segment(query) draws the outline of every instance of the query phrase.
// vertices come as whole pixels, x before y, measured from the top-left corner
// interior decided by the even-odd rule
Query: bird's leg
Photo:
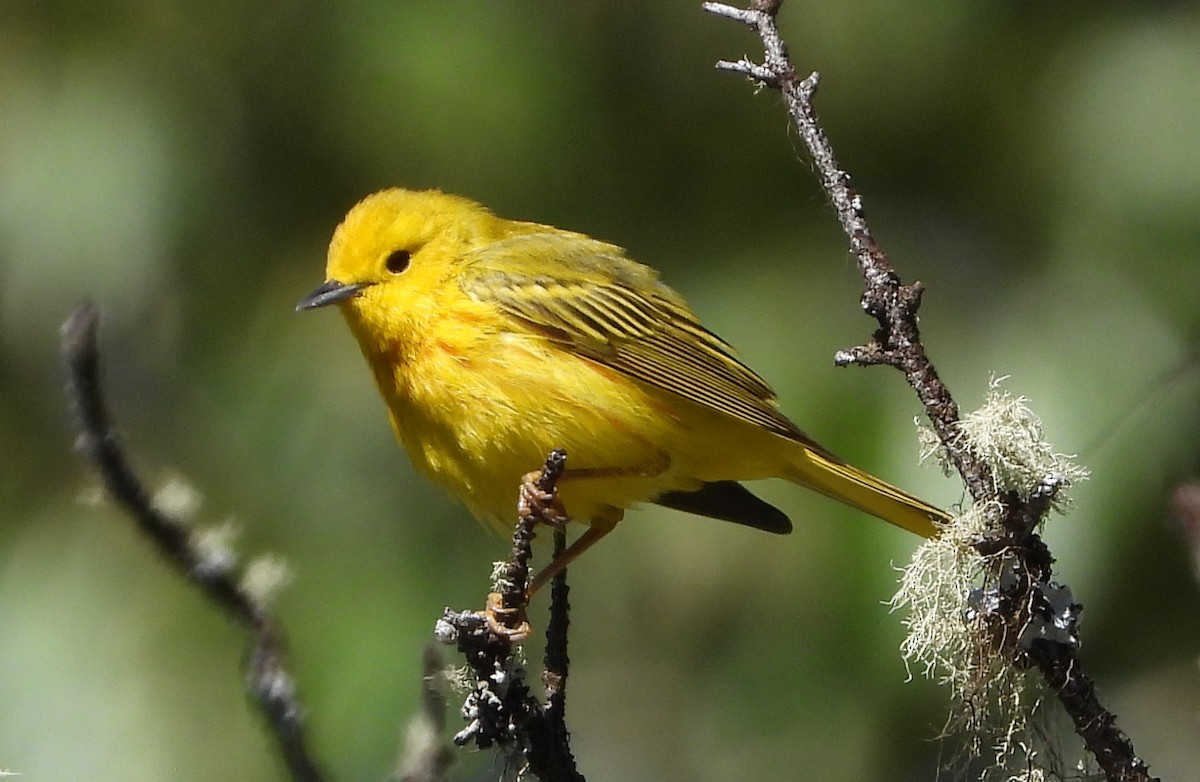
[[[610,518],[593,518],[588,529],[565,550],[537,574],[526,591],[527,600],[551,579],[602,538],[611,532],[623,516],[623,511],[617,510]],[[559,481],[625,478],[653,478],[665,472],[671,465],[670,455],[663,451],[656,451],[655,458],[651,461],[631,467],[569,468],[563,471]],[[536,485],[527,479],[523,486],[522,501],[526,500],[526,489],[537,491]],[[563,508],[554,495],[547,495],[558,509]],[[560,521],[556,520],[550,523],[561,524],[567,519],[564,511]],[[544,495],[538,499],[545,502],[548,497]]]
[[[563,570],[573,561],[615,528],[617,521],[613,520],[602,521],[594,520],[587,530],[558,556],[537,573],[526,591],[526,600],[531,599],[536,592],[557,574]]]
[[[532,628],[525,616],[524,607],[511,607],[507,605],[503,593],[494,591],[488,593],[483,616],[491,632],[496,636],[507,639],[511,643],[518,644],[523,642],[532,632]]]
[[[526,606],[538,590],[567,567],[575,559],[615,528],[617,520],[593,521],[586,531],[536,575],[525,591],[523,601]],[[489,592],[484,614],[490,630],[496,635],[507,639],[513,643],[522,643],[533,630],[526,619],[524,606],[512,607],[507,605],[501,592]]]
[[[561,529],[570,518],[557,494],[555,482],[565,480],[589,480],[633,477],[640,478],[657,476],[669,468],[671,461],[667,453],[659,451],[657,459],[634,467],[604,467],[561,470],[556,481],[545,483],[545,471],[528,473],[522,480],[518,500],[518,513],[522,521],[520,525],[531,533],[535,524],[542,523]],[[484,614],[492,632],[520,644],[531,630],[523,611],[536,592],[588,549],[614,529],[624,514],[621,510],[613,509],[614,513],[604,518],[594,518],[585,532],[537,574],[528,585],[519,601],[510,593],[493,592],[489,594]]]

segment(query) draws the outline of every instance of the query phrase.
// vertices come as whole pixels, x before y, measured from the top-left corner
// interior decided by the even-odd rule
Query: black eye
[[[406,250],[396,250],[389,255],[385,262],[386,269],[393,274],[400,274],[408,268],[412,254]]]

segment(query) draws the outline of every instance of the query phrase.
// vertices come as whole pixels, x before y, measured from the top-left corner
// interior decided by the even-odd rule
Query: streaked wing
[[[680,296],[658,280],[656,272],[627,258],[620,248],[578,234],[545,232],[520,235],[495,242],[468,255],[462,279],[465,293],[478,300],[495,302],[513,317],[584,356],[638,380],[790,438],[811,442],[776,406],[774,393],[764,380],[738,360],[728,344],[702,326]],[[528,270],[558,261],[552,273],[532,273]]]

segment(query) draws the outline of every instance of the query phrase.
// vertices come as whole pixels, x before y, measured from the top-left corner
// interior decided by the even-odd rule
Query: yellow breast
[[[668,447],[683,435],[676,418],[639,384],[605,367],[568,353],[539,335],[512,330],[497,314],[491,321],[471,306],[462,312],[443,313],[417,343],[370,357],[395,430],[416,468],[462,500],[477,517],[508,530],[514,522],[517,491],[522,475],[538,469],[552,448],[565,448],[570,472],[600,471],[606,474],[562,483],[562,498],[573,518],[582,521],[619,518],[622,508],[691,483],[675,472]]]

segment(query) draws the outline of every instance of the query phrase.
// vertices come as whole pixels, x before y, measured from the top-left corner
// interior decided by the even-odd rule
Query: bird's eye
[[[411,253],[407,250],[396,250],[389,255],[385,262],[385,268],[393,274],[399,274],[403,272],[408,268],[411,258]]]

